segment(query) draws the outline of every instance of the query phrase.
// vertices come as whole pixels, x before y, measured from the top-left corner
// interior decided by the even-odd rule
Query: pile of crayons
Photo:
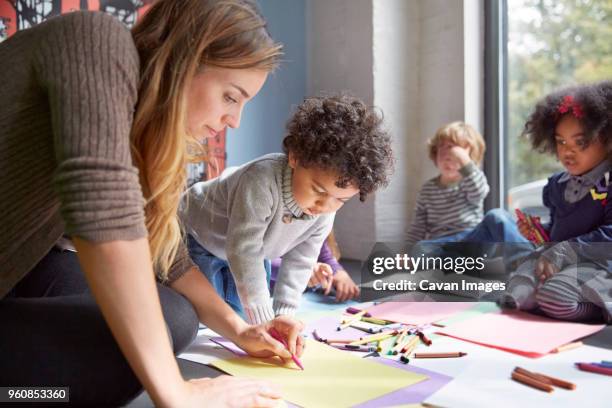
[[[577,367],[581,370],[601,374],[608,375],[612,375],[612,361],[601,361],[601,363],[575,363]]]
[[[426,336],[421,327],[400,324],[373,317],[365,310],[350,307],[345,310],[352,316],[344,317],[337,328],[338,332],[348,327],[356,328],[370,334],[355,340],[337,339],[322,339],[315,330],[313,336],[315,340],[326,343],[338,349],[360,352],[368,352],[378,356],[382,349],[381,342],[393,338],[393,346],[387,352],[391,355],[398,355],[401,362],[408,363],[409,357],[420,344],[431,345],[432,341]],[[460,352],[451,352],[449,353],[414,353],[414,358],[438,358],[461,357],[467,354]]]
[[[553,377],[544,374],[532,372],[528,370],[518,367],[516,367],[512,373],[511,378],[516,381],[523,384],[549,393],[554,391],[553,385],[555,386],[570,390],[576,390],[576,385],[570,382]]]
[[[529,235],[527,238],[536,245],[540,245],[550,241],[549,237],[545,230],[537,218],[530,215],[527,215],[520,210],[521,209],[516,209],[515,212],[519,220],[526,222],[530,230]]]

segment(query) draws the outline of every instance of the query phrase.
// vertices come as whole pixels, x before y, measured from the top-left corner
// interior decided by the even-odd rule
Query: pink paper
[[[535,358],[548,353],[558,347],[602,330],[606,326],[602,324],[586,324],[561,321],[518,311],[484,314],[441,329],[436,332],[475,343]]]
[[[418,325],[429,324],[439,320],[447,318],[454,314],[474,307],[476,303],[470,302],[385,302],[367,309],[373,317],[395,322],[414,325]]]

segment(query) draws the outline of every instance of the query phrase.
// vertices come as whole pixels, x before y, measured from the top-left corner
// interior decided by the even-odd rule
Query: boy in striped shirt
[[[453,122],[440,128],[428,142],[429,156],[441,173],[423,184],[418,196],[413,220],[408,232],[407,242],[412,245],[424,240],[428,243],[462,241],[483,218],[483,201],[489,191],[489,186],[485,175],[478,167],[482,160],[485,149],[483,137],[471,126],[463,122]]]

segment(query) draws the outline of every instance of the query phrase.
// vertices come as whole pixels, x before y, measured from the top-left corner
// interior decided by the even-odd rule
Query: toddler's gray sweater
[[[200,245],[219,258],[227,260],[235,280],[240,298],[248,319],[252,323],[260,323],[273,319],[275,315],[293,315],[298,307],[301,295],[306,287],[324,240],[332,229],[334,213],[312,216],[305,214],[295,202],[292,191],[292,171],[284,154],[270,154],[261,157],[215,179],[193,185],[184,195],[180,213],[187,233],[191,234]],[[275,288],[273,304],[270,298],[263,261],[278,257],[283,260]]]

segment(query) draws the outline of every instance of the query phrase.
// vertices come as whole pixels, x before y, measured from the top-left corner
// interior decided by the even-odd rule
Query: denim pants
[[[535,246],[521,234],[516,223],[508,212],[502,209],[492,209],[486,213],[482,221],[474,227],[458,233],[429,240],[420,241],[415,248],[429,255],[448,252],[463,252],[470,251],[470,256],[503,256],[506,264],[515,263],[534,252]],[[475,245],[464,245],[462,244],[477,244]],[[448,243],[452,245],[443,245]]]
[[[191,258],[211,284],[220,297],[237,313],[242,317],[245,318],[244,310],[241,303],[238,293],[234,278],[230,270],[228,261],[222,259],[215,256],[197,242],[189,233],[187,237],[188,250]],[[270,285],[271,268],[269,260],[264,260],[264,267],[266,271],[266,282]]]

